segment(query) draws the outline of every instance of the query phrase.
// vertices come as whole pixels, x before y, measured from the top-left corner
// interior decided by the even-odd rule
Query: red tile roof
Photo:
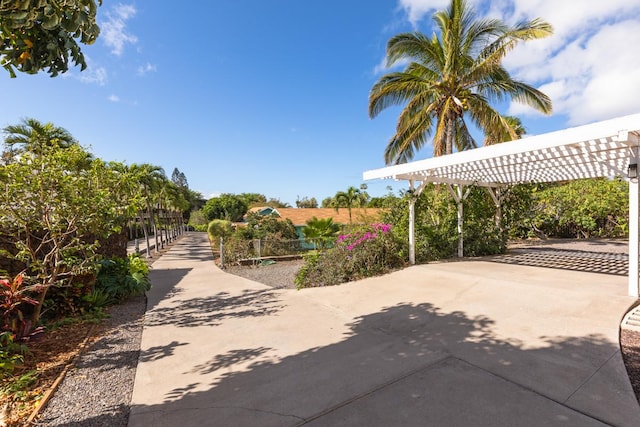
[[[279,213],[281,218],[286,219],[290,219],[295,226],[304,226],[308,220],[315,216],[317,219],[333,218],[334,223],[343,224],[349,224],[349,212],[347,208],[341,208],[337,211],[333,208],[276,208],[275,210]],[[370,222],[380,220],[380,216],[384,209],[378,208],[351,208],[353,223],[357,223]],[[259,207],[251,208],[248,212],[257,212],[267,207]]]

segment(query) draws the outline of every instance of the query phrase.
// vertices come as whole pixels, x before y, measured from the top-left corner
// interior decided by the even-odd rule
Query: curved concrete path
[[[555,426],[640,425],[640,409],[628,381],[618,345],[618,329],[622,315],[634,300],[626,295],[626,277],[477,261],[465,261],[415,266],[388,275],[336,287],[303,290],[275,290],[255,282],[224,273],[213,264],[205,234],[190,233],[154,264],[129,425],[137,426],[334,426],[338,425]]]

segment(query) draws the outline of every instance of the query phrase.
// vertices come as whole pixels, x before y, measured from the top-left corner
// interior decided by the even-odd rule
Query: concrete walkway
[[[480,261],[464,261],[416,266],[388,275],[336,287],[302,290],[277,290],[221,271],[213,265],[205,234],[191,233],[182,239],[153,265],[146,317],[129,426],[352,426],[471,426],[555,426],[640,425],[640,409],[628,381],[618,345],[618,330],[621,317],[634,300],[626,295],[626,277]]]

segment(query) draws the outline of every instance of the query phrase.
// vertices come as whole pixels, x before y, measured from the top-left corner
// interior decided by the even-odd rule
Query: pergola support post
[[[414,182],[412,179],[409,183],[410,188],[409,190],[410,194],[409,201],[409,265],[415,265],[415,204],[417,197],[414,196]]]
[[[416,262],[415,259],[415,204],[419,196],[424,189],[427,183],[423,182],[416,190],[414,180],[409,180],[409,187],[410,187],[408,192],[410,196],[409,199],[409,264],[414,266]]]
[[[639,269],[640,245],[639,211],[640,191],[639,179],[629,177],[629,261],[628,284],[628,292],[629,296],[638,297],[640,292],[640,273]],[[636,146],[632,151],[632,155],[630,159],[630,164],[638,164],[638,149]]]
[[[456,185],[455,191],[451,184],[447,184],[447,188],[454,199],[457,205],[457,222],[458,242],[458,246],[457,255],[460,259],[464,257],[464,237],[463,233],[464,215],[463,217],[464,211],[463,202],[468,196],[470,192],[472,187],[469,186],[465,192],[463,192],[464,186],[460,184]]]
[[[493,201],[496,208],[496,212],[495,219],[496,228],[502,233],[502,204],[504,200],[504,192],[502,191],[502,187],[484,187],[489,194]]]

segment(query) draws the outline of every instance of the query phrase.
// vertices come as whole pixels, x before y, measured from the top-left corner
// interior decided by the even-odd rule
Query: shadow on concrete
[[[213,254],[211,248],[196,245],[188,246],[188,242],[180,242],[187,244],[187,252],[178,249],[174,252],[170,250],[162,256],[163,261],[172,261],[176,260],[183,261],[213,261]]]
[[[628,255],[621,253],[614,253],[542,248],[530,248],[526,249],[518,249],[510,250],[507,254],[490,258],[488,260],[501,263],[551,268],[626,276],[628,273]]]
[[[183,278],[193,269],[191,268],[177,268],[173,269],[151,269],[149,276],[152,286],[152,291],[147,293],[147,305],[146,310],[150,311],[162,301],[171,298],[180,294],[183,290],[178,285]]]
[[[147,362],[159,360],[174,355],[175,349],[181,346],[188,345],[187,343],[180,343],[176,341],[173,341],[165,346],[155,346],[143,351],[140,351],[139,362]]]
[[[244,290],[240,295],[232,295],[226,292],[220,292],[210,296],[187,299],[172,298],[172,305],[157,307],[147,312],[145,324],[150,327],[154,326],[171,325],[181,327],[215,326],[225,319],[274,315],[282,308],[276,291],[268,289],[262,290]]]
[[[618,344],[596,335],[575,338],[557,337],[540,337],[545,344],[540,348],[526,348],[519,341],[498,339],[493,331],[494,321],[484,316],[470,318],[462,312],[447,313],[428,303],[416,305],[404,303],[359,318],[349,325],[349,331],[340,342],[310,349],[278,360],[260,357],[270,349],[264,346],[237,349],[212,358],[210,363],[196,367],[194,371],[203,375],[203,381],[172,389],[161,404],[133,406],[129,426],[212,425],[444,425],[601,425],[598,420],[615,425],[635,425],[639,412],[627,398],[624,386],[614,382],[623,376],[610,374],[619,366],[612,362],[619,354]],[[591,388],[591,383],[612,380],[610,387]],[[248,368],[237,372],[231,366],[244,361]],[[604,389],[615,394],[602,396],[594,393]],[[217,373],[214,380],[205,380],[205,374]],[[304,328],[304,321],[296,327]]]

